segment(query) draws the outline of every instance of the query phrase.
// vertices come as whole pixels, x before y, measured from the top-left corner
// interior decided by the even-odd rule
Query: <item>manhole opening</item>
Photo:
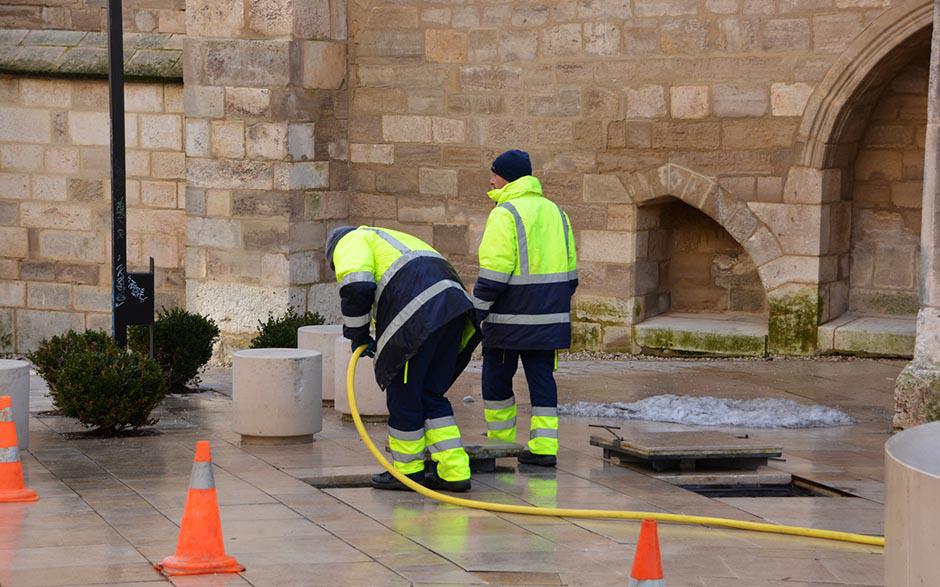
[[[679,487],[710,498],[758,497],[763,498],[810,497],[854,497],[849,493],[805,479],[794,477],[789,483],[777,484],[704,484],[700,485],[676,483]]]
[[[350,476],[336,477],[306,478],[301,480],[317,489],[337,489],[360,488],[366,488],[371,487],[371,475],[364,475],[360,476],[348,475]]]

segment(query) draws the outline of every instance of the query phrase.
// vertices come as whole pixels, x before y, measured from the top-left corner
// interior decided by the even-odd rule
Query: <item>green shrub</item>
[[[144,355],[127,351],[118,346],[108,334],[100,331],[70,332],[41,342],[37,349],[27,356],[48,384],[54,405],[64,416],[78,419],[84,426],[98,429],[102,433],[113,435],[124,429],[152,425],[157,421],[149,416],[167,393],[166,378],[157,362]]]
[[[297,314],[292,307],[283,315],[276,317],[270,312],[265,322],[258,321],[257,335],[250,341],[250,348],[297,348],[297,331],[300,327],[314,325],[323,325],[324,319],[317,313],[308,311],[303,314]]]
[[[219,337],[219,329],[213,320],[201,315],[176,308],[170,310],[162,309],[159,313],[154,325],[154,358],[162,367],[166,375],[170,392],[186,392],[188,384],[199,384],[198,373],[211,358],[214,344]],[[149,350],[149,329],[143,325],[129,328],[129,345],[132,350],[146,355]]]

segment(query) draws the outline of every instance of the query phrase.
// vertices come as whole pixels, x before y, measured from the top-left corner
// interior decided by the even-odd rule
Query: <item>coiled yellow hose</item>
[[[409,488],[426,497],[448,504],[469,508],[496,512],[555,517],[634,520],[652,519],[663,522],[721,527],[741,530],[816,538],[883,547],[885,543],[884,537],[851,533],[710,517],[651,512],[586,509],[572,509],[514,505],[486,502],[452,496],[426,488],[397,471],[374,444],[365,429],[356,405],[354,382],[356,364],[367,346],[363,345],[354,352],[349,362],[347,372],[347,392],[351,415],[362,440],[375,459],[393,476]]]

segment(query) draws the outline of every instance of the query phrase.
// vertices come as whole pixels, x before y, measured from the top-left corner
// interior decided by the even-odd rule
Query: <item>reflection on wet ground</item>
[[[311,445],[241,447],[231,428],[230,375],[223,369],[204,376],[204,393],[171,397],[161,409],[160,434],[108,439],[85,437],[74,421],[39,413],[50,408],[41,380],[33,380],[30,450],[22,455],[30,484],[43,498],[34,505],[0,505],[0,583],[4,586],[55,585],[139,585],[164,581],[150,566],[174,551],[196,439],[211,439],[226,547],[248,570],[240,576],[176,578],[178,585],[392,585],[431,584],[626,585],[639,524],[632,522],[542,518],[468,510],[434,503],[416,494],[356,488],[314,489],[300,478],[366,474],[377,469],[351,426],[326,409],[323,430]],[[474,475],[473,499],[544,506],[661,511],[767,521],[867,533],[882,532],[883,444],[889,436],[893,381],[903,364],[896,361],[648,361],[563,363],[558,373],[560,401],[634,401],[664,392],[738,398],[773,397],[839,407],[860,422],[852,427],[793,430],[733,429],[784,447],[784,459],[770,466],[846,491],[854,497],[706,498],[639,472],[603,463],[600,449],[587,444],[595,419],[563,418],[558,470],[519,467],[504,459],[495,473]],[[882,557],[879,549],[817,540],[663,524],[659,531],[667,582],[671,586],[882,585]],[[484,429],[478,365],[473,365],[450,393],[464,437],[478,437]],[[697,429],[689,426],[644,422],[625,422],[622,433]],[[519,377],[521,434],[525,435],[529,412],[523,378]],[[384,425],[368,425],[374,439],[384,441]],[[479,401],[462,403],[467,394]]]

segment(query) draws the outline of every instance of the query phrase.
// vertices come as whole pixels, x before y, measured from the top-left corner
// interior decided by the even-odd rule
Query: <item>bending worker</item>
[[[383,228],[343,226],[333,230],[328,234],[326,256],[340,283],[341,308],[344,319],[343,335],[352,341],[352,349],[368,344],[364,356],[374,356],[376,381],[386,393],[389,413],[388,440],[395,468],[415,481],[432,488],[460,492],[470,490],[469,458],[463,447],[451,405],[444,395],[467,364],[479,340],[479,332],[473,320],[473,305],[453,267],[431,247],[414,236]],[[372,486],[379,489],[408,489],[389,473],[373,475]],[[427,447],[436,466],[436,471],[424,472],[424,454]],[[377,341],[369,334],[373,314],[375,319]]]
[[[569,217],[559,206],[543,196],[540,182],[533,175],[529,155],[523,151],[512,150],[499,155],[492,164],[489,196],[497,205],[489,215],[479,250],[480,273],[473,292],[478,321],[483,321],[483,361],[482,388],[488,437],[515,443],[517,424],[517,409],[511,381],[521,358],[530,393],[532,416],[527,448],[518,458],[520,463],[552,467],[556,465],[558,448],[557,390],[553,373],[557,365],[557,349],[571,347],[570,300],[578,285],[575,243]]]

